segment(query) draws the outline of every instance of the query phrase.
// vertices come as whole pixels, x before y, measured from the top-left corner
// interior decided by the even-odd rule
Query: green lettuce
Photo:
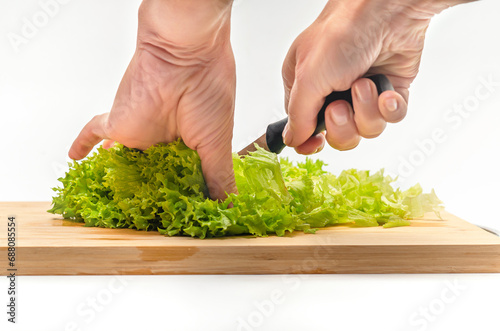
[[[197,153],[179,140],[169,144],[158,144],[144,151],[129,148],[119,145],[107,150],[99,147],[98,151],[83,161],[70,163],[70,169],[60,181],[63,186],[52,189],[56,192],[50,212],[71,219],[83,222],[88,226],[115,228],[130,228],[155,231],[168,236],[181,235],[202,238],[249,234],[256,236],[266,236],[270,234],[281,236],[294,231],[315,232],[318,228],[340,224],[355,226],[380,226],[389,227],[409,225],[409,219],[423,216],[424,212],[433,211],[438,212],[441,208],[441,202],[434,193],[423,194],[419,184],[403,192],[392,187],[394,180],[380,171],[372,174],[368,171],[347,170],[336,176],[323,170],[323,161],[309,159],[296,165],[284,158],[278,159],[276,155],[259,148],[246,157],[233,156],[235,177],[239,195],[229,194],[224,202],[210,201],[202,173],[200,160]]]

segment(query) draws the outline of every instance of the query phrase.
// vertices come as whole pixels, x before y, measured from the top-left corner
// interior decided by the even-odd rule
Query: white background
[[[276,276],[191,276],[111,277],[19,277],[19,324],[7,326],[5,313],[0,313],[0,330],[64,330],[74,322],[83,330],[133,329],[170,330],[237,330],[239,320],[251,321],[253,330],[445,330],[499,330],[500,275],[318,275],[299,278]],[[65,172],[69,146],[82,127],[92,116],[109,110],[122,75],[134,51],[139,1],[121,1],[73,0],[59,7],[57,13],[16,51],[8,39],[9,33],[20,34],[24,19],[32,20],[42,9],[38,1],[3,0],[0,4],[0,122],[2,160],[0,164],[0,201],[49,200],[57,178]],[[420,182],[426,190],[434,188],[448,210],[471,222],[499,229],[500,143],[500,85],[455,123],[445,117],[455,106],[476,100],[475,91],[484,79],[500,83],[499,2],[487,0],[450,9],[434,19],[428,31],[420,73],[412,86],[408,115],[402,123],[390,125],[379,138],[364,141],[353,151],[341,152],[327,148],[315,157],[325,160],[334,174],[351,167],[376,170],[383,168],[402,177],[398,184],[404,187]],[[326,1],[236,0],[233,11],[232,41],[237,64],[237,100],[233,145],[236,152],[264,132],[266,125],[284,116],[281,64],[291,42],[317,15]],[[264,315],[256,308],[278,290],[283,298]],[[429,141],[434,130],[441,130],[448,138],[424,152],[419,145]],[[96,297],[101,308],[93,316],[84,313],[87,300]],[[7,282],[3,277],[0,281],[0,306],[5,306]],[[286,150],[283,155],[296,159],[304,158]],[[421,309],[430,309],[432,316],[425,318]],[[455,293],[452,301],[442,294]]]

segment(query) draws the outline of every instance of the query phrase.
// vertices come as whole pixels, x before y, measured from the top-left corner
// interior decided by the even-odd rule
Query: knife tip
[[[239,156],[245,156],[252,152],[256,151],[257,149],[255,145],[257,145],[262,148],[268,151],[269,151],[267,144],[266,138],[266,134],[264,134],[246,147],[240,151],[238,153]]]

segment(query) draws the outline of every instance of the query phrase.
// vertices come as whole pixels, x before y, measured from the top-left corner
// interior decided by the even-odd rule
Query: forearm
[[[156,48],[169,51],[174,57],[186,59],[201,54],[206,55],[214,51],[219,45],[229,42],[230,19],[232,0],[144,0],[139,10],[138,47],[150,48],[154,52]]]

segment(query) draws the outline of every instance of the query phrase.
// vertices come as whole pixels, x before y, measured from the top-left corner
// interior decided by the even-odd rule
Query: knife
[[[257,139],[238,153],[240,155],[246,155],[250,152],[256,151],[255,143],[256,144],[268,151],[278,154],[287,146],[283,143],[282,133],[288,121],[288,117],[267,126],[266,133]],[[351,89],[343,91],[335,91],[325,97],[325,101],[317,116],[317,126],[312,136],[313,136],[325,130],[325,108],[332,102],[338,100],[346,100],[352,107],[352,100]],[[379,74],[367,77],[375,83],[377,89],[378,95],[385,91],[390,90],[394,91],[394,89],[388,78],[382,74]]]

